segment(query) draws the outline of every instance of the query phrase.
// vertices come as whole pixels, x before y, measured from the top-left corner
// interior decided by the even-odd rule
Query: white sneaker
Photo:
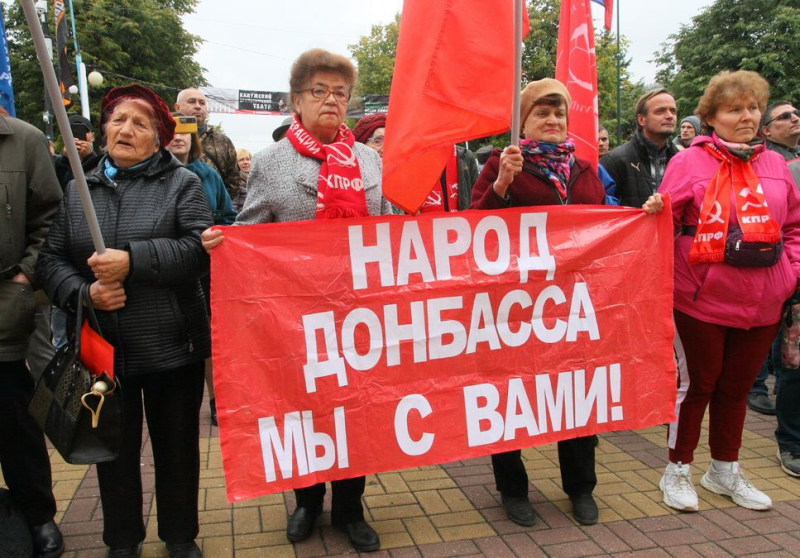
[[[732,462],[727,469],[719,473],[712,464],[701,480],[701,485],[708,490],[723,495],[731,497],[734,503],[742,507],[754,510],[768,510],[772,508],[772,502],[769,496],[755,488],[749,479],[745,476],[737,462]]]
[[[671,463],[667,465],[665,472],[660,481],[659,486],[663,494],[663,502],[670,507],[682,511],[698,511],[698,497],[691,480],[690,466],[679,463],[677,464]]]

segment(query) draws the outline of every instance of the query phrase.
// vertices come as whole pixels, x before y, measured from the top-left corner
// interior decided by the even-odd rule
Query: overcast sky
[[[371,25],[389,23],[402,8],[401,0],[201,0],[195,13],[184,19],[186,29],[205,40],[196,58],[206,70],[206,78],[212,86],[221,88],[284,91],[288,89],[288,78],[291,62],[301,53],[310,48],[319,47],[349,56],[348,46],[370,32]],[[650,62],[662,43],[714,0],[615,0],[615,4],[620,11],[621,34],[631,40],[632,71],[635,77],[649,84],[654,80],[656,67]],[[254,152],[272,144],[271,131],[282,121],[281,117],[216,114],[211,116],[211,123],[221,123],[237,147],[244,147]],[[602,9],[593,3],[596,27],[602,26]]]

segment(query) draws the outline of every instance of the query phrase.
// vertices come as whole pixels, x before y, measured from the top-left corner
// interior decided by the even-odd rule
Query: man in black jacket
[[[667,163],[679,151],[669,139],[675,132],[677,117],[677,109],[675,101],[666,89],[660,88],[644,94],[636,103],[637,130],[631,140],[617,147],[599,161],[616,183],[616,195],[623,206],[641,207],[660,185]]]
[[[800,157],[800,111],[793,106],[791,102],[784,100],[778,100],[770,104],[763,113],[761,124],[761,131],[767,141],[767,148],[777,152],[783,156],[785,160],[789,161]]]

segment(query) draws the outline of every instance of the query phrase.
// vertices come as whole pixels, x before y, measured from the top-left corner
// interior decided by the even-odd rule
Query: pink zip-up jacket
[[[698,320],[725,326],[746,329],[774,324],[779,321],[783,304],[794,292],[800,272],[800,196],[784,159],[778,154],[765,149],[753,157],[752,166],[762,185],[770,214],[781,226],[785,250],[778,263],[771,267],[750,268],[730,266],[724,263],[689,264],[688,256],[694,237],[680,234],[681,225],[696,226],[706,189],[720,163],[701,145],[714,141],[710,136],[698,136],[691,146],[673,157],[668,164],[659,192],[670,196],[676,233],[674,244],[674,308]],[[730,224],[738,224],[732,191]]]

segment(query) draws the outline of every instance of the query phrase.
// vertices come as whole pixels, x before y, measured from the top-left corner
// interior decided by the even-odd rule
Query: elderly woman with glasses
[[[344,123],[345,112],[356,80],[356,72],[351,62],[344,57],[319,49],[313,49],[302,54],[293,64],[290,77],[290,95],[295,115],[285,137],[254,156],[249,177],[247,198],[235,224],[250,224],[391,214],[391,207],[381,194],[381,158],[375,151],[355,140],[352,132]],[[355,549],[362,552],[378,550],[380,544],[378,534],[365,522],[361,497],[365,488],[365,477],[332,481],[332,523],[344,532]],[[292,542],[303,541],[311,535],[317,518],[320,514],[326,489],[324,482],[295,491],[297,507],[288,520],[287,537]],[[221,230],[207,230],[202,234],[204,247],[210,251],[224,239]],[[328,187],[332,181],[342,186],[336,188]]]
[[[376,113],[360,119],[357,124],[353,127],[353,134],[357,142],[363,143],[377,152],[382,158],[385,134],[386,118],[386,113]]]

